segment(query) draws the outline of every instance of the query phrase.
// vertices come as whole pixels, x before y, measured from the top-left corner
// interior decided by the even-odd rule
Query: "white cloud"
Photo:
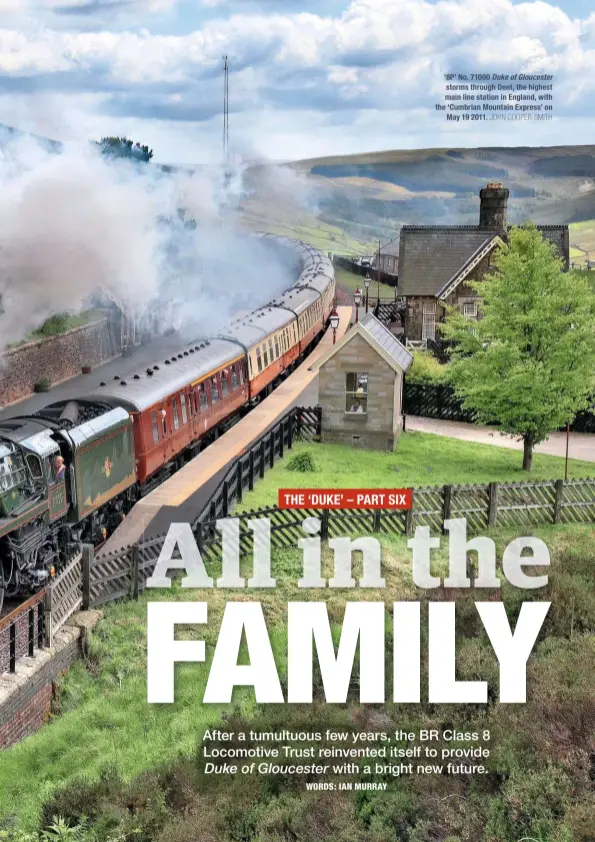
[[[324,117],[345,110],[343,136],[357,149],[375,144],[355,132],[356,121],[375,111],[381,127],[392,125],[391,108],[404,115],[415,113],[433,146],[446,125],[437,118],[433,104],[442,91],[444,72],[552,72],[556,74],[555,106],[561,119],[566,112],[569,142],[580,141],[570,129],[570,107],[581,117],[592,115],[595,84],[595,14],[584,20],[572,19],[561,8],[541,0],[515,4],[507,0],[443,0],[434,4],[420,0],[353,0],[340,15],[331,16],[313,12],[282,12],[283,2],[261,4],[253,11],[235,12],[239,4],[231,4],[232,13],[222,18],[227,3],[219,3],[221,15],[206,18],[201,27],[183,34],[150,34],[147,16],[140,18],[138,31],[107,28],[81,30],[34,26],[23,17],[21,26],[0,31],[0,94],[12,98],[30,98],[37,77],[40,91],[54,91],[79,102],[86,97],[93,107],[92,121],[136,122],[145,132],[162,134],[165,126],[209,138],[217,136],[221,99],[221,55],[229,54],[232,137],[238,138],[240,127],[254,141],[260,132],[262,145],[279,147],[275,158],[284,157],[287,146],[322,148],[332,133]],[[122,0],[50,0],[45,6],[116,7]],[[168,0],[138,3],[148,11],[174,4]],[[483,142],[505,132],[504,126],[493,123]],[[277,114],[276,124],[266,128],[266,113]],[[535,125],[517,126],[516,133],[536,131]],[[293,144],[286,129],[291,124],[299,141]],[[310,114],[317,114],[316,127],[306,124]],[[196,0],[195,10],[206,4]]]

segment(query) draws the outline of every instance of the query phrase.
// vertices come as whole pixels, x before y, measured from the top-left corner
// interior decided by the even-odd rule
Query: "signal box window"
[[[213,377],[211,383],[211,400],[213,405],[219,401],[219,388],[216,377]]]
[[[153,442],[158,444],[159,440],[159,429],[157,417],[157,412],[152,412],[151,416],[152,424],[152,428]]]
[[[221,387],[222,397],[226,397],[229,392],[229,383],[226,371],[221,373]]]
[[[178,413],[177,400],[174,398],[172,402],[173,406],[173,412],[174,428],[175,430],[179,429],[179,417]]]
[[[368,386],[368,373],[346,373],[346,391],[345,412],[351,414],[367,414]]]
[[[187,423],[187,415],[186,398],[185,394],[181,394],[180,396],[182,416],[182,423],[185,424]]]
[[[469,302],[463,304],[463,316],[468,319],[475,320],[477,319],[477,302]]]

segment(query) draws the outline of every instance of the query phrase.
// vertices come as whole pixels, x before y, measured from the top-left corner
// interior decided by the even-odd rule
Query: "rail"
[[[16,608],[9,614],[0,620],[0,674],[7,672],[14,673],[16,669],[16,664],[19,659],[25,656],[33,657],[36,650],[44,648],[45,643],[45,597],[46,593],[45,589],[36,594]]]

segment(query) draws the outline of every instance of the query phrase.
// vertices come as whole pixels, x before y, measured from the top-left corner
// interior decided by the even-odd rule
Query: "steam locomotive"
[[[39,590],[53,576],[80,542],[99,544],[118,526],[135,502],[170,476],[271,391],[295,366],[322,334],[334,305],[335,291],[334,269],[330,260],[315,249],[299,241],[277,238],[277,243],[296,250],[302,270],[297,282],[268,304],[236,319],[217,335],[195,339],[175,355],[125,379],[116,376],[110,384],[102,383],[95,392],[49,405],[33,415],[0,420],[0,609],[5,596],[22,597]]]

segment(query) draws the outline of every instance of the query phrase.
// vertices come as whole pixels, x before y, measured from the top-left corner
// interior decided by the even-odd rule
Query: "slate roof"
[[[398,294],[404,296],[436,296],[439,292],[475,254],[498,235],[498,231],[477,226],[403,226],[400,235],[399,275]]]
[[[479,226],[403,226],[400,233],[400,244],[398,274],[399,279],[398,292],[400,296],[429,296],[436,297],[473,257],[479,251],[485,247],[497,236],[505,238],[505,232]],[[568,226],[552,225],[541,225],[537,227],[547,239],[551,237],[555,243],[555,233]]]
[[[400,245],[398,236],[388,243],[381,247],[380,251],[381,255],[391,255],[398,256],[399,252]]]
[[[367,313],[360,321],[362,333],[366,334],[390,356],[392,360],[397,363],[404,372],[410,367],[413,361],[413,356],[400,341],[397,340],[393,335],[372,313]]]
[[[308,368],[312,371],[317,371],[357,335],[362,336],[393,369],[405,372],[411,365],[413,361],[413,356],[372,313],[368,313],[353,327],[349,329],[339,341]]]

